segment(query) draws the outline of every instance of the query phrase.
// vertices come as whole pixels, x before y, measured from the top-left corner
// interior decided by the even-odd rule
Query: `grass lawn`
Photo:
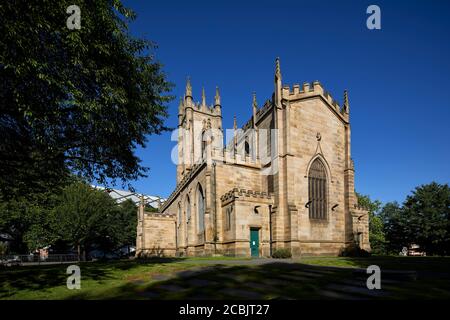
[[[297,260],[298,262],[312,265],[325,266],[350,267],[355,268],[366,268],[371,265],[378,265],[381,269],[392,270],[426,271],[450,273],[450,257],[414,257],[392,256],[372,256],[370,257],[361,258],[345,257],[303,257]]]
[[[69,264],[40,266],[25,266],[0,269],[0,299],[94,299],[125,298],[134,299],[138,296],[120,296],[120,291],[125,287],[134,287],[138,288],[140,283],[152,283],[154,277],[171,274],[178,271],[187,270],[206,264],[206,258],[192,258],[188,259],[154,259],[146,261],[137,261],[131,260],[107,262],[95,262],[79,263],[81,271],[81,290],[68,290],[66,286],[67,275],[66,270]],[[214,257],[209,259],[232,259],[225,257]],[[134,290],[130,290],[129,295]]]
[[[144,262],[132,261],[81,263],[81,290],[67,290],[66,285],[66,265],[23,267],[0,269],[0,299],[411,299],[450,299],[450,258],[418,257],[374,257],[367,258],[305,257],[290,262],[239,260],[224,257],[150,260]],[[379,265],[382,273],[382,290],[368,290],[365,283],[368,275],[363,271],[354,268],[365,268],[372,264]]]

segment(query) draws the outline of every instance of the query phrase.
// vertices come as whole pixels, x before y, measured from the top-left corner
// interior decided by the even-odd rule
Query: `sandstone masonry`
[[[277,249],[288,248],[294,256],[307,255],[337,255],[346,248],[354,246],[370,251],[367,210],[358,207],[354,187],[354,165],[351,156],[350,111],[347,92],[344,93],[344,101],[342,107],[337,103],[318,81],[290,87],[282,84],[280,65],[277,58],[274,82],[276,88],[271,98],[259,107],[254,94],[251,119],[239,130],[235,122],[230,141],[227,145],[223,143],[226,133],[222,126],[222,107],[218,88],[212,105],[208,107],[203,90],[201,103],[194,103],[189,79],[179,106],[177,186],[157,214],[144,213],[143,206],[139,210],[137,249],[138,254],[187,256],[220,254],[244,256],[269,256]]]

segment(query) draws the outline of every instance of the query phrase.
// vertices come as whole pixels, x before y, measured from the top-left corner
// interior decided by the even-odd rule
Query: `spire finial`
[[[278,56],[276,59],[276,65],[275,76],[280,79],[281,79],[281,73],[280,64],[280,60]]]
[[[236,115],[234,115],[234,122],[233,127],[235,131],[237,128],[237,122]]]
[[[220,95],[219,88],[217,85],[216,87],[215,101],[214,105],[216,106],[220,106],[221,104],[221,99]]]
[[[282,80],[280,68],[280,60],[278,56],[276,59],[276,67],[274,81],[275,88],[274,93],[274,104],[275,104],[277,108],[281,108],[282,92]]]
[[[187,78],[186,88],[186,92],[185,96],[187,97],[191,97],[192,99],[192,89],[189,75]]]
[[[253,92],[252,95],[252,104],[253,108],[257,108],[258,107],[256,97],[256,92]]]
[[[202,106],[206,106],[206,98],[205,91],[204,87],[202,87]]]
[[[344,90],[344,97],[343,110],[345,113],[349,113],[349,106],[348,95],[348,91],[346,90]]]

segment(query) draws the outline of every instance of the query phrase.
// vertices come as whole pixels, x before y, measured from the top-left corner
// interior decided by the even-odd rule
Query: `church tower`
[[[178,128],[178,153],[177,176],[177,184],[184,176],[189,173],[193,166],[200,163],[206,159],[208,155],[207,152],[212,152],[216,149],[220,151],[223,147],[223,136],[221,102],[220,92],[218,86],[216,89],[213,104],[208,105],[204,87],[202,90],[201,102],[194,102],[191,83],[189,77],[187,81],[184,98],[180,100],[179,110],[178,119],[179,117]]]

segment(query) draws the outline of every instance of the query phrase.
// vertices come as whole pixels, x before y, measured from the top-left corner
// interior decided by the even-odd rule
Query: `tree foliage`
[[[442,185],[435,182],[416,187],[412,194],[408,196],[402,205],[396,202],[388,202],[383,207],[379,201],[373,201],[367,196],[358,195],[358,203],[369,210],[369,225],[371,246],[374,253],[381,254],[397,254],[405,247],[416,244],[429,255],[446,255],[450,254],[450,187],[446,184]]]
[[[99,236],[103,234],[98,227],[102,224],[102,219],[112,213],[115,208],[115,201],[103,192],[92,189],[89,185],[82,183],[75,183],[66,187],[59,198],[58,204],[55,208],[55,226],[54,230],[58,232],[59,237],[74,247],[79,251],[85,251],[96,239],[103,240]]]
[[[403,206],[404,215],[406,220],[405,224],[407,227],[407,236],[409,240],[419,244],[428,253],[445,255],[450,254],[450,189],[447,184],[443,185],[434,182],[430,184],[419,186],[414,190],[412,195],[408,196]]]
[[[139,158],[135,154],[136,147],[146,145],[146,135],[157,134],[166,129],[162,121],[167,117],[166,104],[171,98],[167,94],[171,86],[167,81],[159,63],[153,58],[154,44],[149,41],[132,37],[128,31],[128,25],[135,17],[134,13],[123,6],[119,0],[76,1],[81,10],[81,30],[69,30],[66,25],[67,14],[66,9],[73,2],[44,0],[38,2],[22,0],[12,1],[3,1],[0,7],[0,97],[1,104],[0,117],[0,197],[44,191],[60,183],[61,177],[73,172],[100,183],[118,179],[124,182],[144,176],[147,168],[141,166]]]
[[[11,239],[10,251],[18,253],[27,253],[31,250],[48,245],[56,239],[53,233],[53,228],[51,210],[56,204],[57,198],[57,194],[61,191],[58,187],[53,190],[43,193],[35,193],[25,196],[21,196],[8,200],[0,201],[0,233],[8,235]]]
[[[137,208],[132,200],[129,199],[119,204],[118,209],[114,215],[110,215],[108,219],[103,222],[105,226],[108,234],[109,234],[113,237],[113,241],[110,247],[106,247],[105,250],[115,250],[121,247],[129,245],[134,244],[136,240],[137,220]]]
[[[108,194],[103,191],[97,190],[84,183],[78,182],[66,187],[60,197],[59,203],[55,208],[54,230],[58,232],[61,239],[80,251],[87,252],[91,249],[99,249],[105,252],[112,252],[123,246],[135,243],[136,235],[137,212],[136,207],[131,200],[118,204]]]
[[[418,187],[408,196],[401,207],[396,203],[389,203],[384,206],[381,215],[383,219],[386,236],[389,244],[389,250],[394,253],[398,253],[402,247],[407,247],[412,244],[418,244],[428,254],[446,255],[450,254],[450,189],[448,184],[441,185],[435,182],[426,185],[422,185]]]
[[[371,245],[372,253],[379,254],[384,254],[385,252],[386,241],[384,232],[383,227],[383,222],[380,216],[380,210],[382,206],[381,202],[378,200],[372,201],[368,195],[362,195],[357,193],[358,204],[368,210],[369,218],[369,240]]]
[[[380,214],[381,218],[383,222],[383,229],[385,234],[386,242],[386,252],[392,254],[397,254],[401,251],[404,246],[409,247],[409,241],[406,232],[407,225],[406,224],[406,220],[404,216],[402,207],[396,202],[387,202],[383,207]]]
[[[80,249],[80,253],[87,252],[92,249],[98,249],[104,252],[113,252],[124,246],[134,245],[136,238],[137,208],[131,200],[118,204],[106,192],[98,190],[79,180],[75,180],[59,191],[53,193],[49,192],[38,199],[13,199],[0,203],[0,233],[6,234],[12,238],[10,251],[17,253],[28,253],[40,248],[50,245],[54,248],[65,252],[71,248],[75,250]]]

